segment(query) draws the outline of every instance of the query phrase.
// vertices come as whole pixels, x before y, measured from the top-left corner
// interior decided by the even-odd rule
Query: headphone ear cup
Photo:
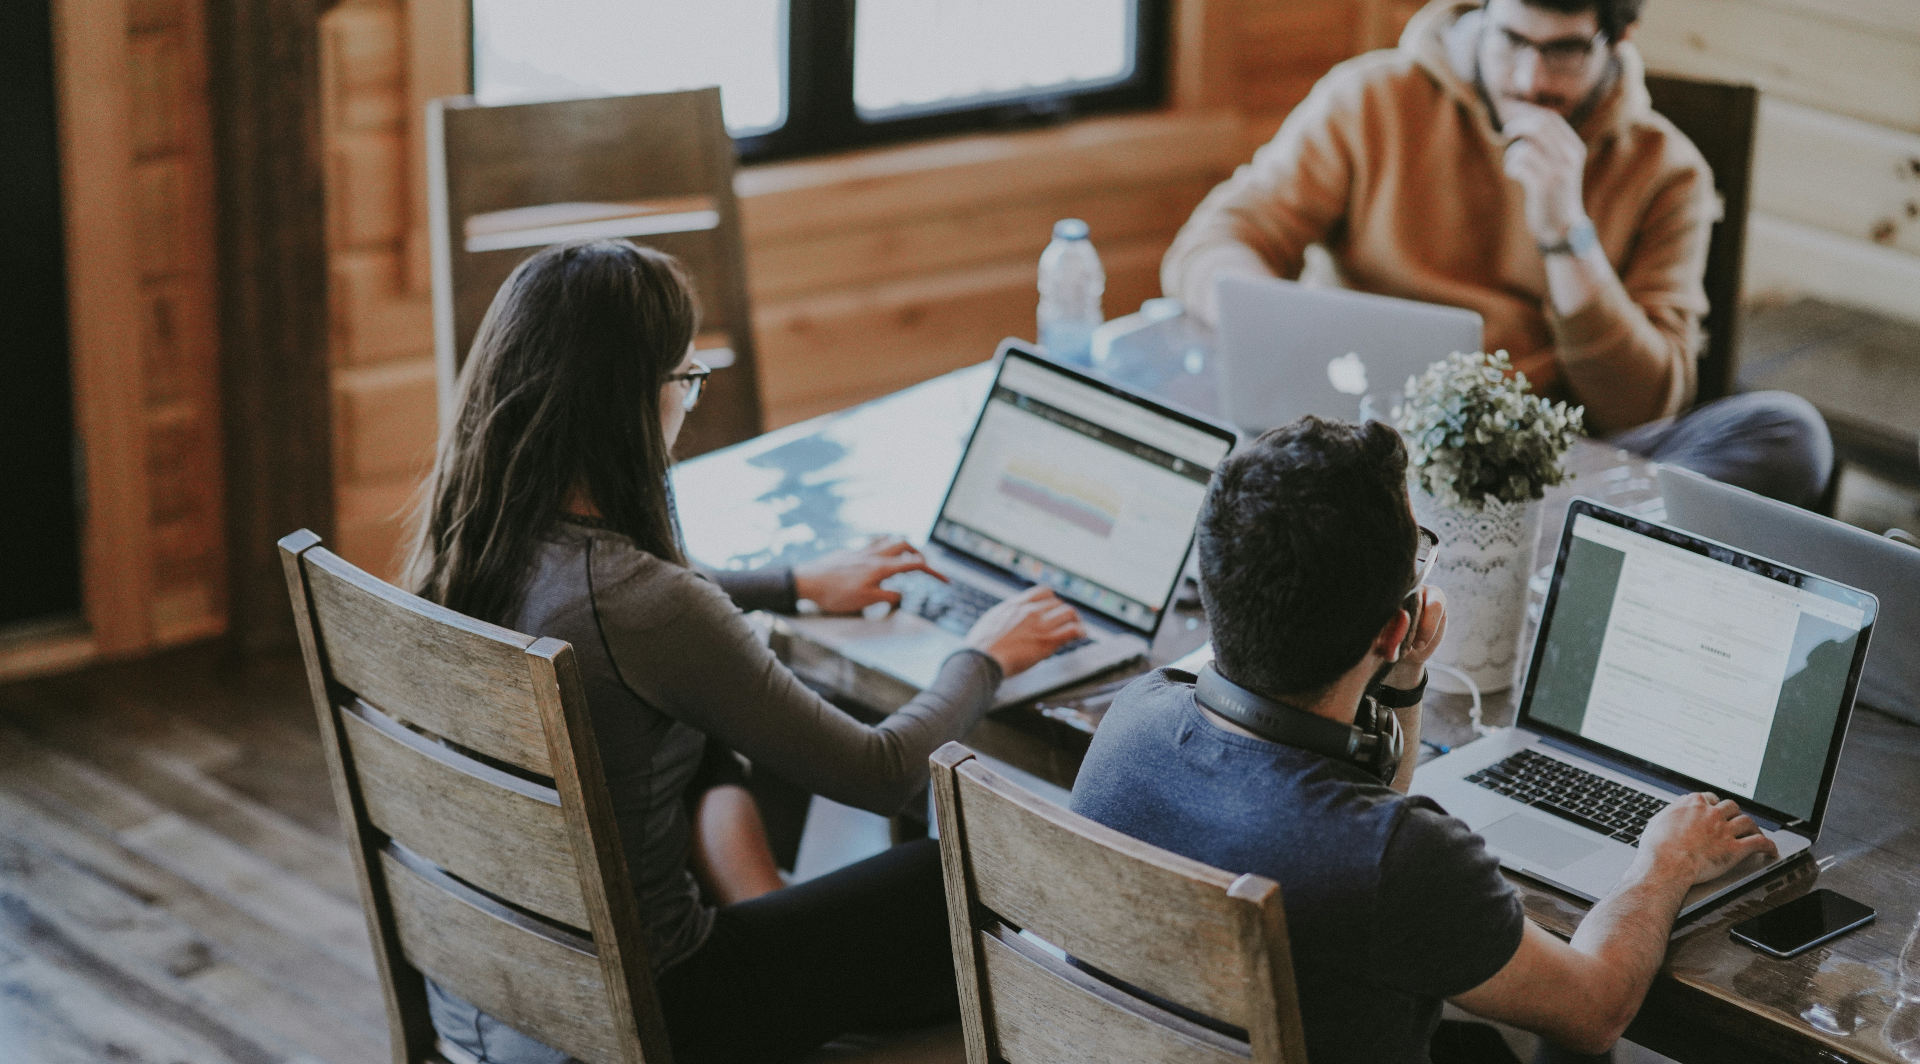
[[[1269,741],[1298,747],[1356,764],[1390,784],[1404,753],[1404,739],[1397,718],[1370,698],[1363,698],[1353,724],[1344,724],[1270,698],[1230,681],[1210,662],[1196,677],[1195,696],[1199,705]]]

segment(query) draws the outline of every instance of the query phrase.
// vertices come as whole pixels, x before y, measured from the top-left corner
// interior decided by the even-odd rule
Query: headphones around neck
[[[1219,672],[1215,664],[1209,663],[1198,673],[1194,695],[1201,706],[1267,740],[1304,749],[1357,764],[1385,783],[1392,782],[1404,753],[1404,737],[1395,714],[1378,706],[1372,697],[1363,697],[1354,725],[1325,718],[1238,685]]]

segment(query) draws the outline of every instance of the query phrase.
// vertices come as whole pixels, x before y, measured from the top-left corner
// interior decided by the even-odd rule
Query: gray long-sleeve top
[[[847,715],[804,686],[765,646],[744,617],[742,609],[793,610],[794,590],[790,570],[719,574],[714,580],[646,553],[623,536],[581,521],[562,521],[541,545],[519,613],[507,623],[518,631],[566,639],[574,647],[656,970],[691,955],[710,931],[714,911],[702,903],[688,864],[691,847],[690,787],[710,737],[801,787],[846,804],[890,814],[915,794],[928,776],[928,755],[970,728],[985,711],[1002,676],[996,663],[979,652],[958,652],[947,660],[933,684],[901,709],[872,727]]]

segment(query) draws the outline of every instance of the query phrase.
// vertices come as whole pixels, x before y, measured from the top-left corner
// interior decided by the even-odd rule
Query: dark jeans
[[[1819,504],[1833,470],[1834,450],[1828,427],[1819,412],[1805,399],[1787,392],[1770,391],[1738,394],[1706,404],[1673,418],[1646,424],[1613,436],[1611,444],[1653,460],[1683,467],[1724,482],[1808,509]]]
[[[1442,1020],[1430,1043],[1429,1051],[1432,1064],[1519,1064],[1519,1060],[1492,1026],[1484,1023],[1450,1020]],[[1533,1064],[1606,1064],[1614,1058],[1611,1052],[1598,1055],[1577,1054],[1543,1041],[1533,1058]]]
[[[958,1018],[958,1005],[937,841],[924,839],[906,843],[844,869],[719,911],[709,937],[693,955],[655,978],[673,1053],[678,1064],[771,1063],[805,1053],[843,1035],[926,1026]],[[510,1028],[429,982],[430,1004],[439,1033],[487,1064],[567,1064],[567,1056]]]

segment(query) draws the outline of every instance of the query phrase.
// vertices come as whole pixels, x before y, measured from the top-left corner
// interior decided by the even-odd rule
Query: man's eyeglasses
[[[1420,625],[1423,600],[1420,591],[1426,584],[1438,558],[1440,541],[1437,533],[1421,525],[1418,529],[1418,541],[1416,549],[1414,582],[1404,597],[1402,607],[1409,615],[1411,624],[1403,648],[1411,643]]]
[[[1572,75],[1580,73],[1584,69],[1595,50],[1605,39],[1605,33],[1597,33],[1590,37],[1575,37],[1538,41],[1503,27],[1494,28],[1494,43],[1509,59],[1516,59],[1525,51],[1532,51],[1538,55],[1542,68],[1554,75]]]
[[[688,386],[682,400],[684,411],[690,412],[696,408],[707,381],[714,369],[695,358],[687,371],[668,375],[665,379],[670,382],[687,382]]]

